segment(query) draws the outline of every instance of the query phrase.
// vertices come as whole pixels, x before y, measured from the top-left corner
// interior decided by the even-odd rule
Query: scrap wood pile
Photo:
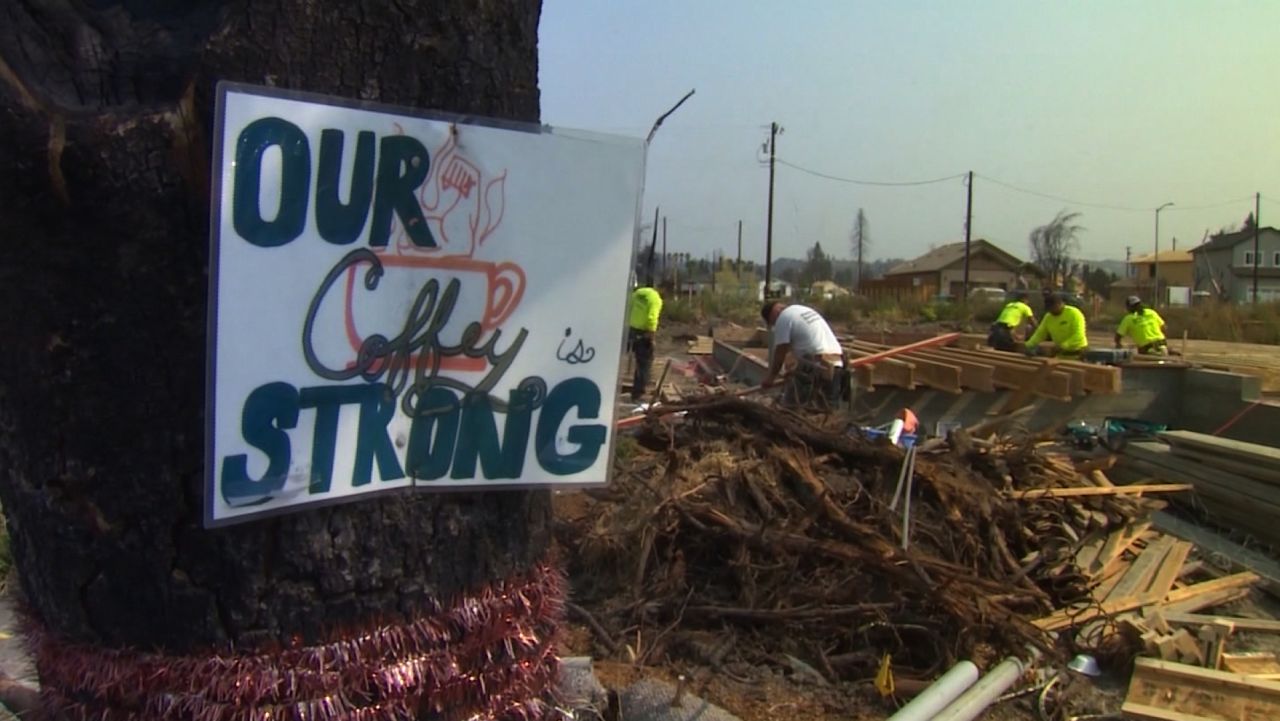
[[[642,664],[689,663],[729,672],[791,658],[831,680],[869,679],[885,652],[903,676],[932,677],[960,658],[985,663],[1035,647],[1051,656],[1075,648],[1128,641],[1108,620],[1112,614],[1163,602],[1173,585],[1185,554],[1146,529],[1144,518],[1159,502],[1093,480],[1062,457],[1046,456],[1031,439],[973,438],[962,432],[938,454],[921,453],[915,463],[913,490],[904,503],[890,509],[905,458],[902,449],[742,399],[720,396],[666,408],[683,414],[678,423],[651,420],[639,430],[636,447],[622,449],[612,486],[593,493],[589,506],[558,528],[558,539],[568,552],[575,598],[569,609],[593,629],[599,649]],[[1127,572],[1142,563],[1142,573],[1129,581]],[[1122,602],[1104,606],[1113,591]],[[1108,596],[1094,595],[1106,583]]]

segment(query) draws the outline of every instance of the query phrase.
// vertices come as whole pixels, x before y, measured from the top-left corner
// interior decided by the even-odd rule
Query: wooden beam
[[[1189,484],[1145,484],[1139,485],[1104,487],[1074,487],[1031,489],[1015,491],[1009,494],[1009,498],[1034,500],[1045,498],[1059,498],[1097,496],[1140,495],[1147,493],[1168,493],[1194,491],[1196,486]]]
[[[1151,581],[1146,594],[1146,602],[1155,603],[1168,596],[1179,576],[1183,566],[1194,545],[1190,543],[1166,537],[1172,541],[1164,558],[1159,564],[1157,572]]]
[[[1162,537],[1157,541],[1150,545],[1141,552],[1133,564],[1111,591],[1108,598],[1123,598],[1133,596],[1139,596],[1139,606],[1146,600],[1151,581],[1159,569],[1161,564],[1175,540],[1168,537]]]
[[[1086,623],[1102,616],[1110,616],[1139,608],[1147,602],[1144,596],[1131,595],[1081,607],[1065,608],[1034,621],[1034,625],[1046,631],[1054,631]],[[1163,601],[1164,606],[1205,602],[1218,598],[1220,594],[1234,593],[1244,591],[1259,580],[1258,575],[1251,572],[1243,572],[1196,584],[1170,592]],[[1181,612],[1187,609],[1177,608]]]
[[[1167,612],[1162,615],[1168,623],[1177,625],[1196,626],[1219,623],[1232,625],[1237,631],[1271,633],[1280,633],[1280,620],[1243,618],[1239,617],[1177,612]]]
[[[869,365],[856,367],[853,372],[859,387],[866,389],[872,389],[883,386],[893,387],[911,390],[915,388],[914,368],[911,364],[890,359]]]
[[[1218,721],[1220,719],[1195,715],[1135,702],[1125,701],[1121,710],[1125,717],[1139,721]]]
[[[1036,373],[1046,359],[1028,358],[1017,354],[998,351],[977,352],[960,350],[952,348],[943,348],[937,352],[992,364],[996,369],[997,382],[1006,382],[1019,387],[1027,375]],[[1050,380],[1046,382],[1047,397],[1058,399],[1067,399],[1079,394],[1084,387],[1083,373],[1066,369],[1054,358],[1055,367]]]
[[[1188,718],[1227,721],[1280,718],[1280,683],[1241,674],[1202,668],[1192,665],[1139,657],[1136,662],[1122,711],[1130,717],[1182,721]]]
[[[913,367],[915,382],[933,388],[957,394],[962,393],[960,370],[958,366],[942,364],[915,357],[908,353],[898,357]],[[866,344],[856,342],[843,347],[850,356],[858,360],[869,358],[883,352],[883,349]]]

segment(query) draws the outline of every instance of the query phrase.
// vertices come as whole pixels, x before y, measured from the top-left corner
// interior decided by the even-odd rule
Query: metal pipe
[[[1015,657],[1008,657],[932,718],[932,721],[971,721],[977,718],[1023,675],[1025,668],[1024,662]]]
[[[891,717],[887,721],[929,721],[936,713],[944,708],[978,680],[979,674],[978,668],[971,662],[966,660],[958,663]]]

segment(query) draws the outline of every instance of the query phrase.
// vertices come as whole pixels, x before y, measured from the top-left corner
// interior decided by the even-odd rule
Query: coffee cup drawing
[[[513,261],[477,259],[484,242],[501,223],[504,211],[506,170],[488,179],[478,165],[460,153],[455,132],[434,155],[432,167],[419,192],[418,200],[437,247],[425,248],[412,244],[397,218],[390,246],[376,251],[385,271],[375,290],[366,289],[362,279],[369,269],[367,265],[352,266],[347,272],[345,296],[345,332],[353,354],[349,362],[353,364],[364,339],[375,333],[390,337],[401,331],[407,311],[421,288],[432,279],[438,280],[442,289],[455,278],[461,286],[456,308],[440,338],[445,344],[456,343],[469,324],[478,322],[486,335],[499,329],[519,305],[527,286],[523,269]],[[455,372],[485,371],[486,359],[454,356],[441,359],[440,370]],[[420,354],[414,358],[414,368],[429,360]]]

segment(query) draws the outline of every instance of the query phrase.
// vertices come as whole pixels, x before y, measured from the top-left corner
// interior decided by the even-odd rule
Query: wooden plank
[[[1121,710],[1125,717],[1139,721],[1220,721],[1215,717],[1208,717],[1195,715],[1146,704],[1125,701]]]
[[[1100,617],[1111,616],[1144,606],[1145,598],[1136,595],[1107,599],[1100,604],[1095,602],[1087,606],[1061,609],[1050,615],[1034,620],[1033,624],[1046,631],[1054,631],[1086,623]],[[1251,572],[1244,572],[1196,584],[1170,592],[1164,601],[1164,605],[1178,611],[1189,610],[1180,606],[1209,602],[1225,594],[1247,592],[1248,587],[1259,580],[1258,575]]]
[[[1159,467],[1166,479],[1196,484],[1206,494],[1215,492],[1225,500],[1232,500],[1234,496],[1245,496],[1274,506],[1280,512],[1280,489],[1269,484],[1176,456],[1168,446],[1154,442],[1131,442],[1124,448],[1124,456]],[[1228,494],[1223,496],[1223,490]]]
[[[1222,671],[1201,668],[1191,665],[1138,657],[1122,711],[1137,718],[1182,719],[1174,714],[1189,714],[1191,718],[1213,719],[1220,721],[1237,721],[1241,719],[1267,719],[1280,718],[1280,683]]]
[[[1171,591],[1193,546],[1190,542],[1170,539],[1172,542],[1147,590],[1146,599],[1147,603],[1155,603],[1168,596]]]
[[[1261,579],[1257,574],[1249,571],[1244,571],[1219,578],[1191,585],[1185,588],[1172,590],[1164,599],[1164,605],[1169,606],[1224,591],[1246,589]]]
[[[1280,675],[1280,664],[1275,653],[1271,652],[1248,652],[1244,653],[1222,653],[1222,670],[1227,672],[1250,676],[1269,675],[1267,676]]]
[[[1222,438],[1188,431],[1166,431],[1159,434],[1161,439],[1175,445],[1186,445],[1239,459],[1266,465],[1271,468],[1280,469],[1280,448]]]
[[[1092,496],[1139,495],[1146,493],[1164,493],[1185,492],[1195,490],[1195,486],[1191,484],[1146,484],[1138,485],[1103,487],[1073,487],[1029,489],[1010,492],[1009,497],[1015,499],[1030,499],[1079,497]]]
[[[1150,521],[1134,521],[1119,529],[1114,532],[1097,556],[1095,561],[1087,571],[1091,575],[1096,575],[1102,571],[1125,551],[1131,543],[1150,527]]]
[[[1143,550],[1130,568],[1112,590],[1107,598],[1121,598],[1138,595],[1141,606],[1146,597],[1152,579],[1160,569],[1160,565],[1175,542],[1173,538],[1163,537],[1155,543]]]
[[[1280,620],[1246,618],[1242,617],[1176,612],[1167,612],[1163,614],[1166,621],[1171,624],[1196,626],[1219,623],[1232,625],[1238,631],[1272,633],[1280,633]]]
[[[1222,689],[1229,689],[1262,692],[1267,695],[1275,695],[1280,702],[1280,683],[1270,681],[1254,679],[1238,674],[1217,670],[1207,669],[1186,664],[1174,663],[1140,657],[1135,660],[1135,673],[1149,674],[1168,679]]]
[[[1080,370],[1084,375],[1084,389],[1092,393],[1105,394],[1117,394],[1122,392],[1122,371],[1120,367],[1080,362],[1082,361],[1059,361],[1065,367]]]
[[[1178,458],[1184,458],[1195,463],[1210,467],[1224,470],[1274,486],[1280,487],[1280,470],[1272,469],[1265,465],[1241,460],[1217,453],[1188,446],[1180,446],[1176,445],[1172,447],[1172,455]]]

